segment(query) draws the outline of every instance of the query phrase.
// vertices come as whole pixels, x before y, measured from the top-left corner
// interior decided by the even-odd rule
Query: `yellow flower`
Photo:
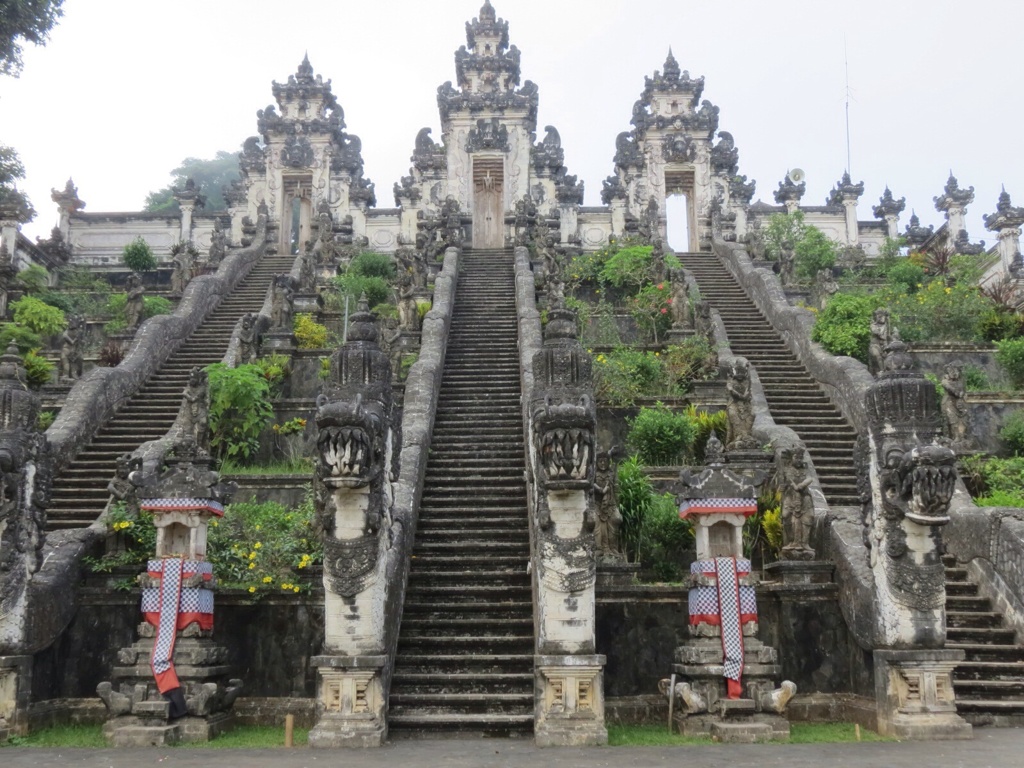
[[[272,582],[273,581],[273,577],[269,576],[265,576],[262,581],[264,582],[262,583],[268,584]]]
[[[952,293],[951,292],[951,288],[950,287],[946,287],[945,289],[945,293],[948,294]]]
[[[261,548],[262,546],[261,542],[256,542],[254,545],[254,549],[257,550]]]
[[[254,593],[256,591],[256,587],[255,586],[251,586],[247,589],[250,593]]]
[[[309,561],[303,560],[296,566],[300,569],[302,569],[306,567]]]
[[[248,556],[249,561],[250,560],[254,560],[256,558],[257,554],[256,552],[250,552]]]
[[[256,524],[255,529],[257,531],[261,530],[261,526]]]
[[[286,590],[291,589],[293,585],[292,585],[288,583],[284,583],[281,585],[282,589]]]
[[[256,565],[254,562],[250,562],[248,566],[248,569],[255,569]]]
[[[294,586],[296,587],[293,587],[293,592],[296,593],[300,592],[300,588],[298,586]]]
[[[217,520],[215,519],[211,521],[213,527],[218,527],[219,524]]]

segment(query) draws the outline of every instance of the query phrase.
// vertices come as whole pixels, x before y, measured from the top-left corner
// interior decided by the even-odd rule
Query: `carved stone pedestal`
[[[696,333],[695,329],[691,328],[678,328],[672,327],[666,334],[666,343],[671,346],[680,344],[689,338],[694,336]]]
[[[538,746],[595,746],[608,744],[607,730],[604,724],[603,670],[606,659],[604,655],[567,655],[563,656],[535,656],[535,741]]]
[[[765,573],[774,581],[789,585],[802,584],[819,584],[831,582],[834,567],[832,563],[826,561],[808,560],[782,560],[764,566]]]
[[[0,745],[12,736],[27,735],[27,712],[30,701],[31,687],[32,656],[0,656]]]
[[[119,665],[113,669],[114,683],[100,683],[96,691],[107,706],[111,717],[104,725],[103,732],[108,743],[113,747],[162,746],[185,742],[208,741],[233,727],[232,705],[242,689],[242,680],[228,678],[230,668],[226,663],[228,651],[208,638],[178,637],[174,650],[174,664],[187,708],[187,716],[170,719],[170,702],[159,693],[150,663],[155,639],[144,638],[117,652]]]
[[[323,308],[323,301],[318,293],[296,293],[293,297],[293,311],[297,314],[301,313],[310,314],[316,314]]]
[[[262,353],[266,355],[274,354],[291,355],[297,348],[296,341],[294,335],[290,329],[274,329],[266,332],[262,337],[261,348]]]
[[[309,735],[309,746],[316,748],[354,747],[359,748],[383,746],[387,734],[384,699],[381,674],[387,660],[386,656],[325,656],[314,656],[310,663],[318,669],[317,723]]]
[[[876,698],[878,709],[878,729],[881,734],[904,740],[956,740],[973,738],[972,726],[960,717],[956,712],[952,673],[957,664],[965,659],[963,650],[875,650],[874,657]]]

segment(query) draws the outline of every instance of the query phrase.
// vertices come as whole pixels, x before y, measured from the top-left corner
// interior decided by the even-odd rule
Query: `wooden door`
[[[503,164],[503,157],[474,157],[473,162],[473,203],[472,246],[476,249],[498,249],[504,247]]]

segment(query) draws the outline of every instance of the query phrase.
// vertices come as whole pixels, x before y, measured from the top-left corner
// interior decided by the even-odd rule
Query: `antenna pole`
[[[844,32],[844,56],[845,78],[845,93],[846,97],[845,106],[846,134],[847,156],[847,172],[852,175],[851,146],[850,137],[850,122],[849,118],[850,102],[849,70],[848,61],[847,40]]]

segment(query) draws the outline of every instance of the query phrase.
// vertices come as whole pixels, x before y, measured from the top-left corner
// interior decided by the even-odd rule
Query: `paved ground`
[[[826,768],[1021,768],[1024,764],[1024,729],[977,729],[975,740],[966,742],[873,743],[816,745],[760,745],[561,749],[538,749],[528,741],[489,740],[402,741],[375,751],[314,751],[307,749],[282,750],[138,749],[115,750],[0,748],[0,766],[7,768],[70,766],[77,768],[204,768],[315,768],[322,766],[409,768],[481,768],[485,766],[544,768],[647,768],[688,765],[703,768]]]

